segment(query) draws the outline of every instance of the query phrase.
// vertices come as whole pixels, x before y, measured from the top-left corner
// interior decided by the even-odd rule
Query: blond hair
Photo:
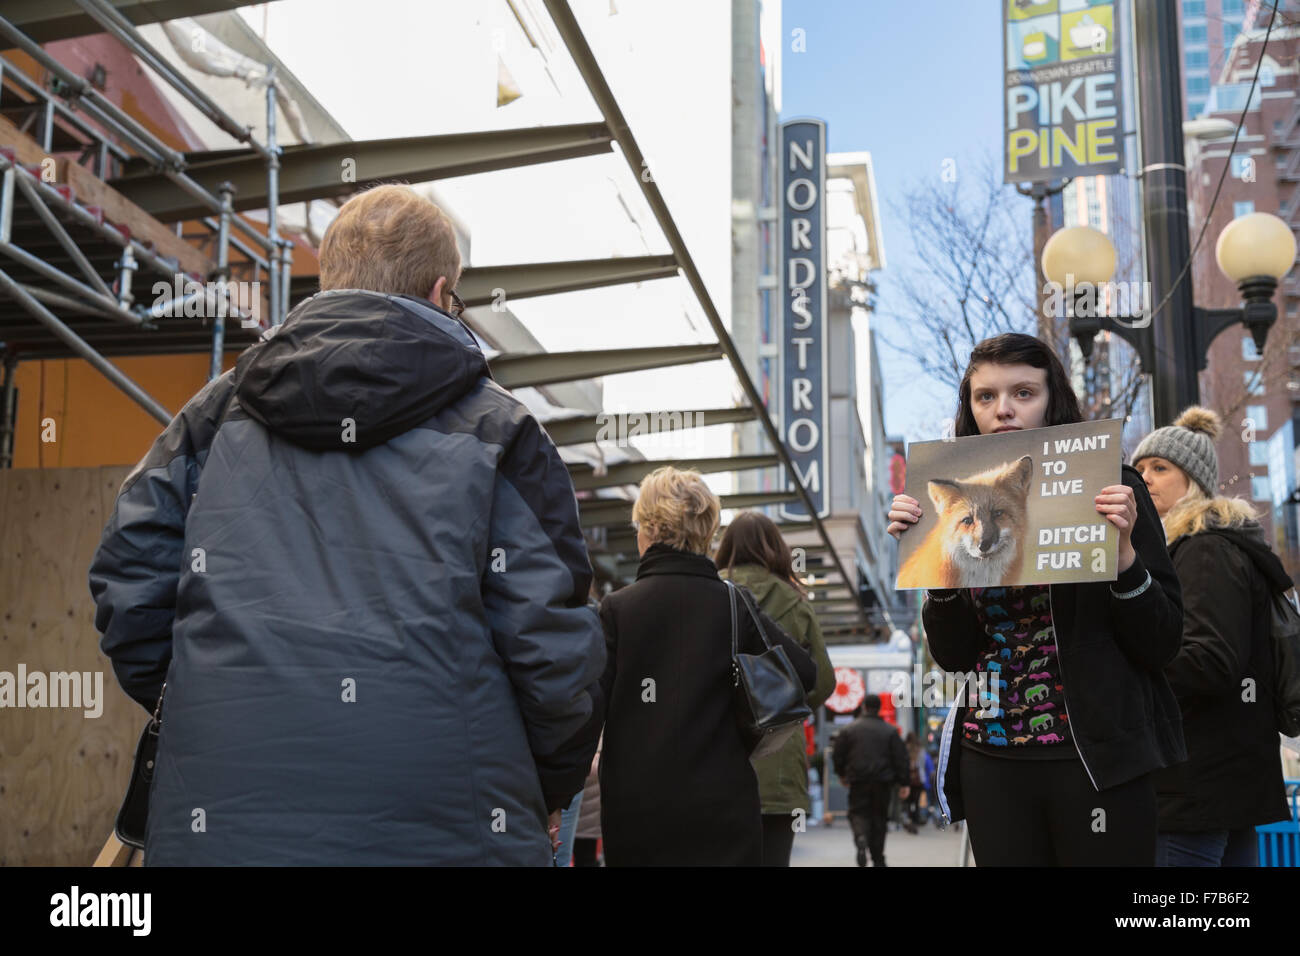
[[[1243,499],[1218,496],[1210,498],[1196,481],[1189,481],[1188,491],[1177,501],[1163,519],[1167,544],[1171,544],[1180,537],[1198,533],[1214,527],[1236,528],[1259,517],[1254,508]]]
[[[426,298],[440,277],[446,277],[448,289],[454,288],[460,277],[461,261],[452,221],[438,206],[406,185],[379,185],[358,194],[345,202],[323,237],[320,248],[320,289],[363,289],[382,293]]]
[[[684,551],[706,555],[711,541],[719,526],[720,502],[697,471],[663,466],[643,478],[633,510],[633,521],[645,528],[653,541]]]

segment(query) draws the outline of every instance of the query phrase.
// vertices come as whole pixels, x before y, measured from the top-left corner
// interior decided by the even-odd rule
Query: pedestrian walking
[[[525,406],[491,379],[483,353],[459,316],[460,261],[453,224],[439,208],[406,186],[386,185],[359,194],[343,205],[320,246],[320,293],[308,299],[184,406],[123,484],[88,574],[102,646],[125,692],[152,713],[166,687],[146,834],[145,865],[550,865],[559,812],[582,788],[604,714],[599,680],[605,655],[597,615],[587,601],[591,571],[566,464]]]
[[[817,683],[805,700],[814,711],[823,704],[835,687],[834,673],[816,616],[792,569],[791,551],[773,520],[758,512],[743,512],[737,515],[722,535],[715,558],[721,576],[751,590],[761,608],[810,655],[817,669]],[[808,740],[804,733],[792,735],[779,752],[752,760],[758,778],[763,818],[763,866],[789,866],[797,823],[806,820],[811,808],[808,781]]]
[[[762,861],[762,821],[758,783],[732,703],[731,597],[708,553],[719,522],[720,502],[697,472],[661,467],[643,479],[633,513],[640,559],[635,582],[605,597],[599,610],[607,641],[607,663],[602,683],[608,708],[600,767],[601,823],[606,865],[760,865]],[[807,692],[814,688],[817,668],[799,645],[760,610],[759,618],[771,644],[782,646]],[[760,653],[764,646],[753,619],[742,607],[738,617],[740,651]]]
[[[909,760],[909,792],[906,799],[904,829],[914,835],[918,833],[918,824],[925,821],[920,818],[920,801],[928,792],[933,771],[933,761],[930,755],[922,745],[918,736],[913,732],[909,732],[905,742]]]
[[[599,764],[603,739],[603,735],[583,789],[581,808],[573,849],[573,864],[575,866],[599,866],[598,847],[601,839],[600,818],[600,801]]]
[[[1223,427],[1217,413],[1195,405],[1185,410],[1171,425],[1150,433],[1131,456],[1162,520],[1174,566],[1182,585],[1184,615],[1182,647],[1164,671],[1181,708],[1189,761],[1159,772],[1155,778],[1159,808],[1158,864],[1162,866],[1258,866],[1258,841],[1254,826],[1290,819],[1273,706],[1276,683],[1271,638],[1271,592],[1290,590],[1293,583],[1268,545],[1253,507],[1245,500],[1218,495],[1219,473],[1215,443]]]
[[[897,728],[880,718],[881,701],[878,695],[867,694],[857,710],[855,721],[836,733],[832,746],[832,760],[841,784],[849,788],[848,816],[855,843],[857,865],[865,868],[868,851],[874,867],[887,866],[884,852],[888,816],[895,789],[901,801],[910,795],[908,754]]]
[[[928,590],[921,613],[932,657],[943,669],[975,676],[996,669],[997,631],[1007,643],[1050,629],[1039,680],[1057,718],[1049,734],[1024,733],[1010,737],[1001,733],[1019,688],[1015,677],[990,710],[966,708],[959,694],[946,719],[936,775],[936,795],[947,820],[968,819],[971,846],[978,865],[1155,865],[1156,799],[1151,772],[1186,760],[1178,704],[1162,671],[1182,646],[1182,594],[1155,508],[1138,471],[1125,464],[1121,483],[1103,488],[1095,497],[1095,508],[1118,532],[1116,581],[992,589]],[[1081,422],[1082,415],[1067,374],[1054,352],[1038,338],[1009,332],[977,344],[960,383],[955,435],[960,437]],[[888,513],[890,533],[901,537],[923,512],[911,496],[897,495]]]

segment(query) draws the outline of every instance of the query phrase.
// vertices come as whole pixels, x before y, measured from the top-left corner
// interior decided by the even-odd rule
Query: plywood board
[[[102,674],[102,715],[88,718],[82,708],[5,708],[0,714],[0,865],[90,865],[101,851],[123,797],[138,735],[149,715],[121,691],[108,661],[99,650],[87,580],[89,563],[118,490],[129,469],[120,467],[0,471],[0,670],[16,673],[20,663],[30,672],[76,671]]]

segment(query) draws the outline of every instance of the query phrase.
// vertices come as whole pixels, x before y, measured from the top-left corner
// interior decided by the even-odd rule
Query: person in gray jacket
[[[459,317],[460,258],[449,218],[407,186],[380,186],[347,201],[322,240],[320,288],[184,407],[125,481],[89,571],[102,647],[126,693],[152,713],[165,687],[159,748],[146,833],[146,865],[550,865],[559,810],[583,788],[603,720],[604,639],[597,613],[587,602],[591,571],[567,468],[532,414],[491,378],[483,353]]]

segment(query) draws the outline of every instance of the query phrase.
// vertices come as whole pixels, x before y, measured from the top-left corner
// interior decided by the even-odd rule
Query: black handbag
[[[115,835],[121,843],[143,850],[150,795],[150,788],[155,772],[163,697],[166,687],[165,682],[154,713],[142,732],[137,745],[134,763],[126,794],[115,821]]]
[[[812,714],[802,683],[783,648],[770,642],[749,593],[729,581],[724,581],[729,591],[731,619],[733,709],[751,758],[763,757],[778,751]],[[737,594],[744,603],[766,649],[758,654],[742,654],[739,649],[739,623]]]

